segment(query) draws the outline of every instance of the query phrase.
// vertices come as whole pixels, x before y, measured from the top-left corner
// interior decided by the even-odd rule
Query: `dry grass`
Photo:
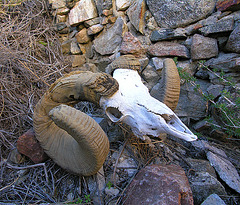
[[[51,20],[48,15],[45,3],[45,1],[37,0],[33,1],[23,1],[20,5],[18,1],[5,2],[1,4],[2,9],[0,15],[1,26],[0,41],[0,115],[0,129],[1,149],[2,151],[1,156],[6,157],[5,150],[13,147],[16,138],[31,126],[33,110],[34,106],[47,87],[57,78],[63,74],[64,70],[64,66],[63,57],[61,53],[61,48]]]

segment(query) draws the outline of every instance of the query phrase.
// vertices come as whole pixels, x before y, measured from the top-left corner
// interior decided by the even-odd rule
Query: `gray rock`
[[[119,11],[123,11],[127,9],[132,3],[134,1],[130,0],[116,0],[116,9]]]
[[[155,67],[156,71],[160,74],[164,66],[163,63],[165,58],[153,57],[151,60],[152,63]]]
[[[149,65],[142,71],[142,75],[143,79],[149,83],[151,82],[152,87],[154,85],[155,85],[160,78],[160,75],[159,74],[153,66]]]
[[[218,54],[218,49],[217,40],[213,38],[204,37],[204,36],[197,34],[196,33],[193,37],[192,41],[191,50],[191,56],[193,60],[208,59],[214,57],[216,57]]]
[[[208,173],[212,176],[216,178],[217,178],[217,177],[216,173],[214,169],[211,165],[208,160],[204,160],[198,159],[187,158],[186,161],[191,165],[191,169],[192,169],[196,172],[206,172]]]
[[[195,204],[199,204],[203,202],[208,196],[212,194],[225,195],[226,193],[226,192],[222,184],[214,177],[207,172],[195,172],[194,175],[188,177],[191,189],[192,189],[194,201]]]
[[[52,4],[52,9],[56,9],[63,8],[66,6],[66,0],[49,0],[49,4]]]
[[[148,65],[149,61],[150,60],[146,57],[143,57],[138,59],[140,63],[141,67],[140,68],[141,71]]]
[[[211,0],[197,0],[199,1],[193,0],[184,0],[176,2],[175,0],[147,0],[146,2],[150,10],[158,24],[160,28],[175,28],[188,25],[189,24],[197,21],[204,18],[205,17],[212,13],[215,7],[215,1]]]
[[[205,80],[209,79],[209,74],[207,70],[205,69],[200,68],[195,74],[195,77]]]
[[[190,55],[188,50],[185,46],[178,43],[172,42],[162,41],[164,42],[158,42],[150,46],[149,45],[148,52],[151,56],[154,56],[161,57],[166,56],[176,56],[186,58],[190,58]]]
[[[206,200],[202,203],[200,204],[203,205],[226,205],[224,201],[216,194],[210,194],[212,195],[208,196]]]
[[[69,17],[69,24],[72,26],[76,25],[87,20],[94,18],[98,16],[97,11],[95,4],[93,0],[81,0],[70,10]]]
[[[122,18],[118,18],[114,25],[110,28],[103,31],[93,42],[95,50],[102,55],[106,55],[114,53],[114,52],[120,45],[122,41],[122,35],[124,24]]]
[[[128,18],[129,16],[130,21],[137,31],[138,31],[143,34],[144,32],[144,30],[143,30],[145,26],[144,17],[145,13],[147,9],[146,10],[146,5],[144,0],[137,0],[139,1],[135,1],[128,9],[127,12]]]
[[[223,70],[225,72],[229,72],[236,71],[240,69],[240,55],[235,53],[220,53],[218,57],[217,58],[213,58],[209,60],[205,63],[205,65],[211,67],[209,68],[214,68],[218,70],[219,71]]]
[[[106,187],[108,188],[105,188],[105,193],[110,196],[117,196],[119,193],[120,192],[119,189],[111,187],[110,188]]]
[[[71,42],[71,46],[70,50],[71,54],[76,55],[81,54],[81,52],[80,48],[76,42],[74,41]]]
[[[240,53],[240,24],[239,24],[230,35],[227,43],[225,49],[231,52],[233,52]]]
[[[203,26],[205,27],[199,29],[203,35],[208,36],[206,35],[212,34],[226,32],[232,31],[234,27],[234,21],[233,17],[227,17],[223,18],[213,23],[206,26]]]
[[[208,152],[207,153],[207,157],[210,162],[215,169],[218,173],[221,179],[226,182],[227,185],[239,193],[240,193],[240,177],[236,169],[233,165],[227,158],[226,154],[223,151],[216,148],[214,149],[214,153],[210,151]],[[216,152],[217,149],[217,154]]]
[[[179,39],[186,38],[186,34],[184,33],[186,33],[185,29],[181,28],[173,29],[169,29],[161,28],[157,30],[155,30],[153,31],[150,36],[150,40],[153,42],[164,40]]]
[[[98,17],[85,21],[84,22],[84,26],[87,27],[91,27],[92,26],[100,23],[100,17]]]
[[[61,46],[62,46],[62,53],[65,54],[69,54],[71,49],[71,44],[72,40],[66,40],[68,41],[64,41]]]
[[[104,27],[100,24],[95,24],[97,25],[94,25],[90,27],[89,27],[87,31],[88,35],[93,35],[98,33],[103,30]]]
[[[189,83],[185,83],[181,88],[181,94],[179,100],[178,105],[175,111],[179,117],[185,117],[189,119],[193,119],[198,120],[202,118],[206,117],[207,113],[206,112],[208,108],[207,105],[207,101],[205,101],[201,95],[196,91],[195,91],[193,86]],[[201,90],[205,93],[207,89],[210,85],[211,84],[207,82],[202,80],[197,80],[195,83],[200,85]]]
[[[223,91],[224,87],[223,85],[210,85],[207,89],[208,94],[213,96],[215,100],[216,96],[217,97],[221,95],[221,91]]]

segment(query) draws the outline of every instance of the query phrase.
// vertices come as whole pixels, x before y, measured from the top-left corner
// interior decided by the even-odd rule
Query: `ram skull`
[[[100,100],[100,104],[103,108],[111,121],[116,122],[123,122],[130,126],[134,134],[138,137],[145,139],[145,136],[151,136],[158,137],[162,133],[166,133],[173,136],[183,139],[187,141],[192,141],[198,138],[188,129],[171,109],[163,103],[157,100],[150,95],[147,87],[143,84],[139,75],[137,71],[128,69],[118,69],[114,71],[113,76],[119,83],[119,88],[117,92],[111,97],[102,97]]]
[[[37,104],[34,111],[33,122],[35,133],[38,140],[45,151],[55,162],[63,168],[77,174],[87,176],[95,174],[102,166],[109,152],[109,142],[107,137],[102,129],[91,117],[80,111],[73,108],[73,105],[80,101],[88,101],[96,104],[102,106],[109,118],[114,122],[118,122],[122,121],[131,126],[133,132],[139,137],[150,135],[157,137],[161,133],[166,133],[190,141],[198,139],[179,119],[172,110],[176,107],[178,100],[180,88],[180,82],[176,67],[173,61],[170,59],[165,60],[165,69],[163,73],[163,86],[160,93],[162,103],[150,96],[146,87],[142,84],[141,79],[138,73],[140,66],[139,62],[134,56],[126,55],[118,58],[109,65],[108,70],[113,73],[113,77],[105,73],[93,73],[89,71],[78,71],[67,74],[53,83]]]

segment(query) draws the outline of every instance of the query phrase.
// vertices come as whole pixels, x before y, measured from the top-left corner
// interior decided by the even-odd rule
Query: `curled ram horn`
[[[118,89],[118,85],[117,81],[107,74],[99,73],[94,73],[87,71],[73,72],[59,79],[51,85],[49,89],[40,100],[36,106],[34,112],[34,128],[37,138],[47,154],[59,165],[63,168],[77,174],[87,176],[95,174],[100,169],[104,162],[109,151],[109,142],[107,136],[101,128],[92,118],[71,106],[80,101],[88,101],[99,105],[99,101],[102,96],[112,96]]]

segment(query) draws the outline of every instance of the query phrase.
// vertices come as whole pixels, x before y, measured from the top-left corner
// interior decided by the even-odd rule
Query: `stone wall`
[[[212,69],[219,75],[223,69],[226,77],[231,77],[234,82],[240,84],[240,0],[185,0],[177,2],[173,0],[85,0],[78,1],[70,0],[49,0],[52,10],[52,14],[56,21],[56,28],[59,34],[62,44],[62,50],[66,57],[71,59],[72,65],[68,72],[72,70],[86,70],[106,72],[105,67],[120,55],[128,54],[132,54],[139,58],[141,65],[141,70],[142,78],[153,96],[157,98],[162,66],[163,68],[163,59],[167,57],[178,57],[178,67],[181,67],[184,71],[197,78],[197,82],[204,93],[214,95],[216,101],[219,97],[223,89],[229,88],[222,82],[211,72],[203,69],[198,63],[199,61],[206,60],[205,65]],[[180,100],[177,108],[175,111],[186,123],[199,121],[206,117],[209,111],[209,105],[194,88],[190,83],[182,79]]]

